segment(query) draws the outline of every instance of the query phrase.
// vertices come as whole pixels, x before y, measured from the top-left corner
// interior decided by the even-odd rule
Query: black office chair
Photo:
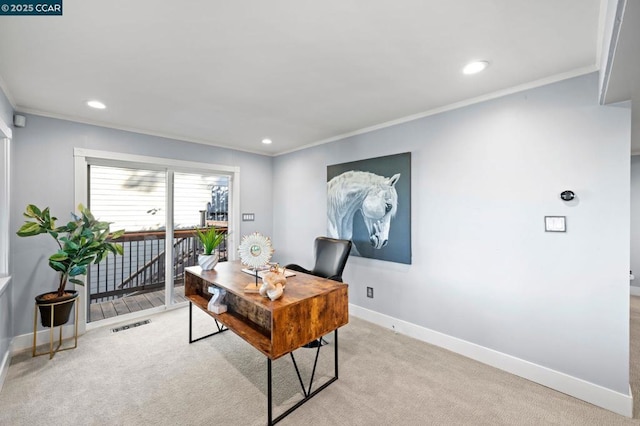
[[[286,265],[286,269],[305,273],[337,281],[342,282],[342,274],[346,264],[352,245],[351,240],[343,240],[324,237],[317,237],[315,240],[315,264],[313,269],[309,270],[296,264],[292,264]]]
[[[286,269],[305,273],[336,281],[342,282],[342,274],[346,264],[353,243],[349,240],[336,239],[325,237],[316,237],[314,246],[315,254],[315,265],[311,271],[296,264],[289,264],[285,266]],[[311,348],[321,346],[326,343],[322,337],[304,346]]]

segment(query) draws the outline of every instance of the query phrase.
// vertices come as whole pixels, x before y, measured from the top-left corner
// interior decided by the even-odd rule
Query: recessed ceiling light
[[[99,101],[95,100],[89,100],[91,101],[87,101],[87,105],[92,108],[99,109],[105,109],[106,107],[107,106],[103,103]]]
[[[488,61],[476,61],[468,64],[464,67],[463,72],[465,74],[474,74],[482,71],[488,67],[489,63]]]
[[[268,138],[266,138],[262,140],[263,145],[264,144],[268,144],[267,145],[272,143],[272,140]]]

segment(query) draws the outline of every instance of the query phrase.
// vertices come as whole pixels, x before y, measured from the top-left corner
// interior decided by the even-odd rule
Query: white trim
[[[5,353],[2,358],[2,362],[0,364],[0,392],[2,391],[3,385],[7,376],[9,367],[11,363],[12,355],[12,351],[11,349],[13,344],[13,340],[12,340],[7,351]]]
[[[625,8],[626,8],[626,0],[618,0],[616,7],[611,37],[609,44],[609,48],[607,52],[607,58],[603,70],[599,71],[604,74],[602,80],[602,85],[600,88],[599,101],[600,105],[605,105],[608,86],[610,79],[619,37]],[[606,36],[603,29],[602,38]]]
[[[7,276],[3,277],[0,277],[0,297],[2,296],[6,288],[7,289],[9,286],[9,284],[11,280],[11,276]]]
[[[636,296],[640,296],[640,287],[632,285],[630,287],[630,295]]]
[[[87,164],[84,158],[78,156],[74,156],[74,198],[75,206],[82,204],[87,207]],[[88,300],[86,286],[81,286],[75,285],[73,288],[79,292],[79,299],[76,303],[76,308],[79,309],[78,316],[78,334],[84,334],[86,327],[86,321],[88,308],[85,304],[85,301]],[[75,277],[78,279],[85,280],[85,277]]]
[[[0,298],[7,291],[8,302],[9,306],[9,333],[12,334],[12,314],[13,310],[10,291],[11,277],[9,274],[9,229],[10,195],[10,149],[12,134],[12,129],[0,118],[0,152],[0,164],[2,171],[0,177],[0,204],[3,210],[0,214]],[[13,342],[12,338],[5,353],[0,355],[2,358],[0,365],[0,391],[1,391],[6,377],[11,360],[11,347]],[[4,83],[0,77],[0,88]],[[11,103],[9,94],[7,97]]]
[[[143,311],[133,312],[129,314],[117,316],[96,322],[87,324],[86,331],[89,331],[128,322],[145,317],[179,308],[184,308],[188,302],[182,302],[168,307],[161,307],[151,308]],[[27,350],[32,350],[33,338],[33,333],[27,333],[14,338],[10,347],[10,352],[14,355]],[[43,329],[36,332],[37,345],[49,343],[50,329]],[[73,337],[74,329],[73,324],[68,324],[63,326],[63,339]],[[55,337],[57,343],[58,333],[57,329],[54,333]],[[85,333],[80,333],[80,328],[78,330],[79,337]],[[81,338],[77,344],[81,346]]]
[[[0,213],[0,276],[6,276],[10,274],[9,225],[10,227],[10,165],[12,129],[1,117],[0,119],[0,205],[3,209]]]
[[[126,162],[147,167],[154,165],[164,166],[169,167],[177,171],[193,172],[195,170],[220,172],[229,174],[239,172],[240,168],[236,166],[230,166],[179,160],[161,157],[154,157],[105,151],[84,149],[76,147],[74,150],[74,157],[82,157],[98,161],[102,165],[112,165],[115,163],[106,163],[100,160],[109,160],[120,163]],[[95,163],[87,161],[91,164]]]
[[[15,100],[12,95],[8,87],[8,86],[2,77],[1,75],[0,78],[0,88],[4,93],[7,99],[11,105],[14,111],[15,109],[16,111],[16,105]]]
[[[141,134],[179,141],[193,143],[231,150],[267,156],[272,156],[274,155],[257,150],[252,150],[212,141],[195,138],[191,138],[186,136],[160,132],[128,126],[116,125],[116,124],[87,119],[68,115],[28,108],[18,107],[14,108],[16,113],[30,114],[50,118],[106,128],[120,130],[133,133]]]
[[[0,275],[10,275],[10,257],[9,236],[11,199],[10,195],[11,169],[11,145],[12,141],[10,137],[0,138],[0,161],[2,168],[0,171],[0,204],[2,207],[2,212],[0,212]],[[0,118],[0,125],[4,124]]]
[[[15,355],[27,350],[31,351],[33,346],[33,332],[22,334],[13,338],[11,353]],[[36,345],[41,345],[48,344],[50,340],[50,329],[48,328],[36,331]],[[74,325],[72,324],[62,325],[62,333],[63,339],[71,338],[74,334]],[[54,332],[54,346],[57,346],[59,334],[58,328]],[[78,330],[79,337],[81,334],[79,328]]]
[[[0,364],[0,393],[7,375],[9,366],[11,362],[11,358],[13,339],[11,339],[7,349],[4,354],[0,354],[2,358],[2,362]],[[5,277],[0,277],[0,299],[6,290],[10,288],[9,285],[11,281],[11,276]],[[11,305],[11,294],[9,291],[7,295],[9,302],[9,327],[10,333],[12,332],[11,328],[11,324],[12,320],[11,315],[12,310]]]
[[[160,157],[155,157],[87,149],[75,147],[74,151],[75,201],[76,205],[80,203],[87,205],[87,180],[87,165],[96,165],[121,167],[125,163],[129,166],[165,171],[167,176],[166,182],[169,186],[169,176],[173,181],[173,172],[199,173],[213,173],[228,176],[233,203],[230,207],[228,229],[229,234],[228,241],[229,260],[234,260],[236,248],[239,243],[239,230],[240,226],[239,207],[240,200],[239,193],[240,167],[178,160]],[[76,287],[81,296],[82,307],[79,313],[79,333],[83,334],[86,330],[94,328],[87,323],[86,312],[88,308],[82,300],[87,301],[87,291],[86,286]],[[172,190],[167,190],[166,211],[168,215],[173,213],[173,195]],[[160,311],[177,305],[168,305],[168,301],[172,299],[173,284],[165,294],[166,307],[160,308]],[[173,245],[168,237],[165,241],[165,251],[172,259]],[[165,227],[170,236],[173,231],[173,223],[167,219]],[[116,317],[115,321],[119,322],[134,317],[125,316]],[[147,315],[157,311],[153,309],[144,310],[142,315]],[[170,273],[171,269],[167,267],[165,279]],[[107,320],[100,320],[98,326],[102,326]],[[167,278],[166,283],[172,283],[172,277],[170,282]]]
[[[229,218],[234,218],[232,225],[234,226],[228,228],[227,243],[228,244],[227,251],[227,258],[229,261],[233,261],[237,259],[237,254],[240,241],[240,175],[239,172],[231,176],[229,183],[229,189],[232,199],[229,208],[229,213],[228,211]]]
[[[188,302],[182,302],[168,306],[160,306],[130,313],[129,314],[121,315],[90,323],[87,324],[87,331],[108,327],[122,323],[126,323],[157,314],[180,308],[183,308],[187,306]]]
[[[124,315],[117,316],[96,322],[87,324],[86,331],[89,331],[135,320],[141,318],[150,316],[159,313],[185,307],[188,302],[183,302],[168,307],[157,307]],[[10,352],[14,355],[27,350],[32,350],[33,338],[33,333],[29,333],[14,337]],[[49,342],[50,329],[43,329],[37,331],[36,337],[38,346]],[[68,324],[63,326],[63,339],[73,337],[74,328],[73,324]],[[57,340],[58,334],[57,329],[54,334]],[[79,338],[82,334],[79,327]],[[79,345],[82,343],[79,339]]]
[[[165,235],[165,264],[168,265],[173,265],[174,259],[174,238],[166,237],[167,236],[174,236],[174,170],[167,170],[165,176]],[[165,267],[165,306],[168,306],[172,305],[174,293],[174,271],[173,267]]]
[[[11,127],[9,127],[0,117],[0,138],[7,138],[11,139],[12,137],[12,131]]]
[[[532,381],[606,409],[630,418],[633,416],[633,400],[631,392],[627,395],[546,367],[451,336],[355,305],[349,303],[349,313],[354,316],[411,337],[446,349],[491,366]]]

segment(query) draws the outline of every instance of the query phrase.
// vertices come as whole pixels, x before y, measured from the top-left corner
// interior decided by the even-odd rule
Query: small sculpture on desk
[[[213,295],[209,301],[207,308],[210,311],[214,313],[219,314],[223,313],[227,311],[227,305],[223,304],[222,303],[226,295],[226,290],[213,286],[209,286],[208,291]]]
[[[286,286],[285,268],[280,269],[279,265],[277,264],[272,265],[269,271],[263,275],[263,283],[259,291],[260,295],[264,297],[267,297],[273,301],[278,299],[283,295],[285,284]]]

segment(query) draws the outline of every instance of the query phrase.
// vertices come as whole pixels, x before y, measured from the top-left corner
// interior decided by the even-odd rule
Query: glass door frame
[[[174,223],[173,212],[174,200],[173,185],[175,172],[224,175],[229,177],[229,190],[231,198],[229,205],[228,226],[228,248],[229,260],[235,260],[239,240],[240,212],[240,167],[220,165],[163,158],[86,149],[75,147],[74,152],[74,174],[75,178],[74,191],[75,205],[81,204],[88,205],[88,169],[89,165],[142,168],[149,170],[157,170],[165,172],[166,198],[165,202],[166,222],[165,255],[167,260],[174,261],[173,237],[174,233]],[[97,323],[87,323],[87,286],[75,286],[79,292],[84,309],[80,309],[78,321],[79,332],[83,333],[88,330],[110,324],[137,318],[176,307],[172,304],[174,288],[173,283],[173,268],[165,268],[165,306],[118,316],[110,319],[101,320]]]

